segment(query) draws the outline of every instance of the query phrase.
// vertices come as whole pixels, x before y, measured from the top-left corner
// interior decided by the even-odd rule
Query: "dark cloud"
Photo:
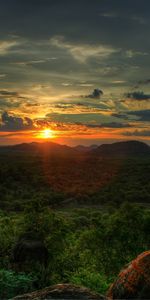
[[[128,120],[129,118],[127,114],[125,113],[112,113],[111,116],[116,118]]]
[[[138,87],[140,85],[145,85],[150,84],[150,79],[144,79],[146,80],[141,80],[137,82]]]
[[[26,98],[20,95],[18,92],[14,91],[4,90],[0,90],[0,97],[4,97],[9,98],[19,99],[26,100]]]
[[[9,115],[7,112],[3,112],[1,116],[0,132],[1,131],[17,131],[26,130],[30,130],[34,128],[33,122],[30,118],[26,117],[23,119],[24,118]]]
[[[3,110],[9,108],[16,108],[20,106],[20,102],[16,101],[17,102],[10,101],[6,99],[1,99],[0,97],[0,108],[3,108]]]
[[[150,137],[150,130],[136,130],[132,132],[128,132],[128,131],[123,133],[123,135],[128,136],[138,136],[141,137],[139,136],[143,137],[141,136],[146,137]]]
[[[99,124],[94,124],[78,123],[75,124],[79,125],[84,125],[89,128],[128,128],[133,127],[131,124],[127,123],[111,122],[109,123],[102,123],[98,125]]]
[[[127,1],[113,0],[109,1],[103,0],[99,1],[95,0],[91,1],[83,0],[62,0],[64,1],[56,0],[37,0],[33,1],[27,0],[7,0],[3,1],[0,1],[0,11],[2,12],[2,16],[0,20],[0,25],[5,34],[9,32],[13,32],[23,36],[29,36],[33,38],[36,38],[40,36],[45,37],[51,36],[57,34],[64,34],[74,39],[78,39],[82,40],[89,39],[90,34],[92,34],[92,41],[97,40],[107,43],[113,42],[116,44],[124,44],[138,45],[137,32],[138,27],[138,36],[140,36],[141,42],[140,47],[144,46],[142,42],[148,34],[149,30],[146,26],[144,27],[145,31],[145,37],[141,36],[141,33],[143,29],[144,23],[139,22],[139,20],[145,20],[149,19],[150,11],[150,5],[149,0],[125,0]],[[105,17],[106,16],[115,16],[111,18]],[[88,26],[88,34],[84,34],[87,32],[87,24]]]
[[[112,122],[108,123],[104,123],[100,125],[103,127],[110,128],[124,128],[133,127],[131,124],[127,123]]]
[[[100,99],[100,98],[103,94],[103,91],[97,88],[95,89],[94,89],[92,93],[83,97],[87,98]]]
[[[138,100],[140,101],[145,100],[150,100],[150,94],[146,94],[142,91],[137,91],[133,92],[130,92],[126,94],[125,93],[126,98]]]
[[[150,109],[146,109],[148,110],[141,110],[135,111],[131,111],[126,114],[130,115],[135,116],[139,118],[139,121],[143,121],[150,122]]]
[[[30,98],[22,96],[19,92],[15,91],[7,90],[0,90],[0,108],[2,111],[6,110],[10,108],[15,108],[13,109],[20,107],[37,107],[41,104],[36,102],[34,102],[36,101]]]
[[[7,96],[12,97],[17,96],[18,98],[18,93],[16,92],[4,90],[0,90],[0,96]]]
[[[124,113],[114,113],[110,115],[116,118],[123,119],[124,119],[128,120],[129,118],[134,117],[134,121],[135,119],[135,117],[139,119],[136,119],[136,121],[141,121],[150,122],[150,109],[145,109],[147,110],[140,110],[132,111],[128,111]]]
[[[134,53],[149,53],[150,44],[149,43],[149,28],[150,4],[149,0],[125,0],[127,1],[113,0],[109,1],[103,0],[99,1],[95,0],[91,1],[83,0],[62,0],[37,0],[33,1],[25,0],[6,0],[4,1],[0,0],[0,6],[1,16],[0,20],[1,36],[1,40],[5,39],[14,40],[22,43],[18,45],[19,50],[16,54],[9,52],[10,56],[7,61],[3,58],[4,63],[7,63],[7,69],[3,71],[8,74],[8,78],[13,78],[18,77],[17,80],[25,82],[35,79],[35,74],[29,77],[27,71],[23,72],[23,68],[27,69],[26,66],[13,65],[12,62],[28,62],[32,64],[31,73],[36,69],[47,71],[48,79],[54,68],[51,80],[53,80],[57,73],[67,74],[69,79],[72,72],[72,78],[80,79],[82,72],[83,76],[81,79],[88,80],[94,77],[94,87],[103,81],[103,76],[107,77],[106,80],[108,86],[110,81],[127,80],[134,73],[130,71],[129,59],[122,56],[127,51],[131,51],[133,56],[133,66],[138,67],[141,59],[144,65],[143,76],[148,76],[145,72],[145,67],[148,73],[148,64],[149,56],[144,56],[145,62],[142,57],[138,57],[134,61]],[[97,48],[120,49],[120,54],[114,52],[113,57],[107,57],[107,62],[100,61],[101,51],[94,61],[93,57]],[[72,62],[72,56],[67,54],[71,50],[74,55],[78,53],[78,57],[86,55],[91,58],[88,62],[89,66],[82,64],[82,71],[77,61]],[[65,49],[57,49],[50,44],[50,40],[56,36],[63,37],[68,44],[65,44]],[[109,78],[108,74],[103,73],[109,70],[119,69],[121,74],[112,74]],[[44,72],[40,74],[36,72],[37,81],[41,81],[42,75],[44,78]],[[50,60],[48,63],[49,56],[56,56],[58,60]],[[94,49],[94,53],[92,58],[88,52]],[[138,82],[139,74],[133,79]],[[38,63],[46,60],[46,64]],[[143,25],[138,21],[142,19]],[[67,48],[71,45],[75,46],[72,48]],[[145,26],[143,21],[148,22]],[[99,73],[96,71],[99,67]]]

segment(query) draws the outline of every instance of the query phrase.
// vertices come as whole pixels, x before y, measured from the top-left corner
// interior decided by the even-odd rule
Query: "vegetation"
[[[46,159],[41,155],[24,154],[4,154],[0,156],[0,208],[6,211],[23,211],[30,201],[36,199],[40,199],[44,206],[55,208],[67,202],[70,198],[72,202],[76,202],[80,205],[102,205],[112,202],[116,205],[120,204],[125,201],[143,203],[150,203],[150,157],[118,158],[97,158],[86,155],[68,156],[62,157],[58,155],[49,155]]]
[[[87,155],[75,157],[71,156],[67,157],[49,156],[43,163],[43,157],[39,155],[24,154],[0,155],[0,209],[0,299],[8,299],[16,295],[27,292],[60,282],[68,282],[86,286],[100,293],[104,293],[123,266],[143,251],[148,250],[150,245],[150,237],[149,233],[150,221],[149,197],[150,183],[149,177],[150,171],[149,157],[137,157],[125,159],[119,158],[100,158],[95,162],[95,158]],[[42,241],[47,251],[47,255],[44,261],[32,258],[28,260],[15,261],[14,256],[15,247],[20,240],[28,235],[34,240]]]
[[[0,298],[3,299],[10,298],[14,296],[15,295],[22,293],[22,294],[27,292],[28,291],[33,289],[33,279],[31,276],[21,273],[16,274],[15,272],[6,270],[0,270]]]
[[[5,287],[7,284],[7,297],[13,296],[24,291],[29,291],[56,283],[65,282],[70,282],[87,286],[98,292],[104,293],[122,267],[137,255],[143,251],[148,250],[150,243],[149,229],[150,223],[150,210],[134,205],[128,204],[124,204],[117,210],[110,207],[105,211],[82,209],[55,212],[44,208],[39,203],[38,208],[34,201],[31,208],[20,214],[13,214],[9,216],[3,213],[1,215],[0,222],[0,270],[1,268],[0,277],[0,298],[3,298]],[[43,239],[48,251],[48,259],[46,266],[38,262],[32,261],[28,263],[22,261],[21,270],[18,269],[18,265],[13,263],[12,258],[13,249],[19,237],[26,233],[32,231],[32,237]]]

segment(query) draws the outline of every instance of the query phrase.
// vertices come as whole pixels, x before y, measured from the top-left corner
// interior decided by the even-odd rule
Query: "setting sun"
[[[48,129],[44,129],[41,134],[41,137],[46,139],[51,138],[53,138],[54,137],[53,132],[52,130]]]

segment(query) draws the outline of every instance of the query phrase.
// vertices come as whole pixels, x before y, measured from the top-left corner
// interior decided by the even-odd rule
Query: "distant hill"
[[[146,144],[142,142],[138,141],[127,141],[123,142],[118,142],[111,144],[104,144],[91,151],[91,154],[95,154],[105,156],[124,156],[143,155],[149,155],[150,153],[150,147]]]
[[[75,149],[65,145],[61,145],[56,143],[50,142],[38,143],[34,142],[32,143],[24,143],[15,145],[7,146],[1,146],[0,149],[0,153],[34,153],[32,154],[38,153],[36,154],[40,153],[55,154],[59,153],[62,154],[73,154],[76,152]]]
[[[58,207],[60,205],[67,207],[78,206],[78,203],[83,204],[99,205],[112,201],[119,204],[123,201],[128,201],[142,203],[150,203],[149,185],[150,179],[150,146],[140,142],[132,141],[130,142],[124,142],[101,146],[88,152],[79,151],[67,146],[50,142],[22,144],[19,145],[0,147],[0,196],[1,194],[0,208],[5,209],[18,207],[18,210],[25,205],[33,197],[40,197],[50,205]],[[55,199],[55,191],[57,195]]]
[[[78,145],[74,147],[73,148],[78,151],[81,152],[88,152],[92,150],[97,148],[98,146],[99,145],[94,145],[94,144],[90,146]]]
[[[100,146],[95,145],[87,146],[79,145],[74,147],[70,147],[66,145],[62,145],[52,142],[48,142],[40,143],[36,142],[28,143],[24,143],[15,145],[7,146],[1,146],[0,149],[0,153],[15,153],[25,154],[23,153],[30,154],[38,154],[42,153],[51,154],[56,154],[61,156],[66,155],[64,156],[83,154],[87,154],[91,156],[94,155],[107,156],[124,156],[145,155],[149,155],[150,153],[150,147],[146,144],[142,142],[136,141],[127,141],[125,142],[118,142],[111,144],[103,144]]]

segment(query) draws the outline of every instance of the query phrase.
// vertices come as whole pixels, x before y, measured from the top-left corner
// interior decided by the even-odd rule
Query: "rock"
[[[113,299],[150,299],[150,251],[146,251],[141,254],[134,260],[129,263],[126,268],[121,271],[117,279],[112,285],[108,291],[107,296],[108,298]]]
[[[37,291],[30,293],[24,295],[18,296],[12,299],[13,300],[28,300],[32,299],[37,300],[46,299],[57,300],[55,299],[69,300],[67,299],[74,300],[103,300],[106,298],[98,294],[92,292],[88,289],[87,288],[74,285],[70,284],[58,284],[53,286],[52,286],[39,291]]]
[[[30,236],[25,236],[19,239],[15,246],[13,250],[13,259],[14,263],[19,263],[21,264],[32,261],[36,261],[40,263],[46,264],[48,257],[48,251],[42,240],[40,240],[29,235]]]

